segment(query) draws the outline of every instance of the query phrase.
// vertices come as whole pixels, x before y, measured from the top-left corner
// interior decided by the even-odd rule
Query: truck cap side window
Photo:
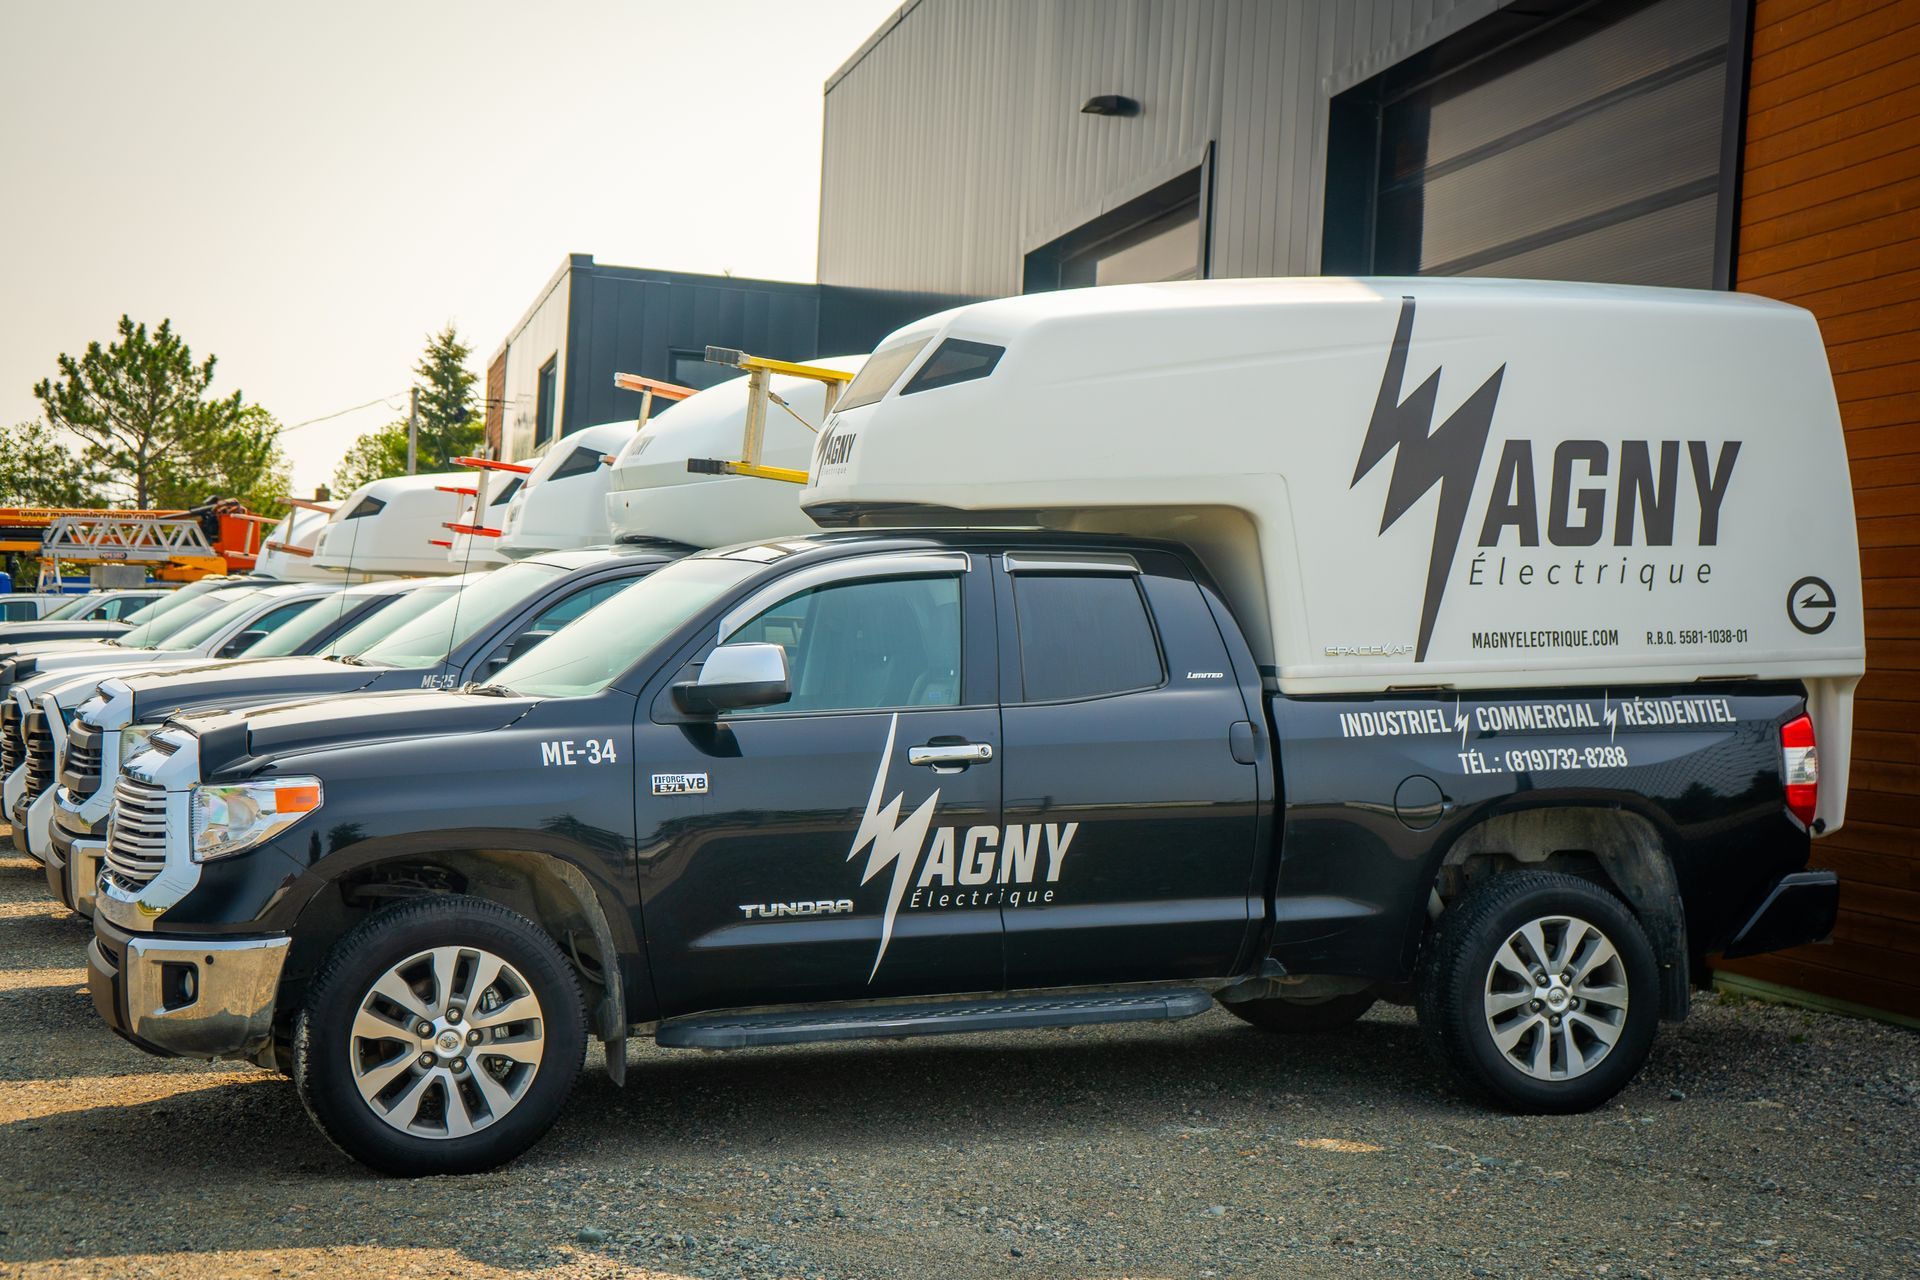
[[[1031,702],[1081,699],[1158,687],[1166,676],[1160,651],[1134,574],[1111,573],[1088,574],[1016,573],[1012,574],[1024,699]]]
[[[910,339],[876,352],[864,365],[836,402],[835,412],[857,408],[874,403],[883,397],[931,339],[931,334]]]
[[[960,698],[961,594],[957,576],[870,579],[806,589],[772,606],[730,635],[727,643],[778,643],[787,653],[792,698],[783,704],[733,711],[730,716],[959,705]]]
[[[908,395],[987,377],[991,374],[1005,351],[1004,347],[954,338],[950,338],[943,342],[903,387],[900,394]]]

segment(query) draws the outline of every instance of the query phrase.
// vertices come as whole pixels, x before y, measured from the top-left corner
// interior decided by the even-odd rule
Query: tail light
[[[1808,716],[1803,715],[1781,726],[1781,737],[1786,804],[1790,812],[1804,825],[1811,827],[1817,806],[1819,773],[1818,754],[1812,722]]]

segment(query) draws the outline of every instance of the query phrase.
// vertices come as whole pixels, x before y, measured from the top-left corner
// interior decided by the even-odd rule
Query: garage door
[[[1562,12],[1490,50],[1469,45],[1451,60],[1443,48],[1356,91],[1355,101],[1367,114],[1377,157],[1359,214],[1371,227],[1367,269],[1380,274],[1479,275],[1714,287],[1722,197],[1723,140],[1727,136],[1730,5],[1726,0],[1657,0],[1653,3],[1594,3]],[[1341,212],[1330,175],[1329,217]]]

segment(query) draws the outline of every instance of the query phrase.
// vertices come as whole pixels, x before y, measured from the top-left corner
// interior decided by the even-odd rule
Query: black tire
[[[1422,964],[1417,995],[1418,1018],[1431,1046],[1467,1087],[1519,1113],[1562,1114],[1587,1111],[1608,1101],[1636,1075],[1650,1052],[1659,1017],[1660,989],[1657,958],[1645,933],[1629,909],[1612,893],[1586,880],[1560,873],[1518,872],[1498,876],[1471,889],[1445,911]],[[1489,999],[1501,1000],[1526,991],[1526,985],[1493,973],[1495,957],[1524,925],[1553,917],[1572,917],[1593,926],[1613,948],[1618,965],[1596,967],[1587,1000],[1566,1012],[1565,1042],[1549,1006],[1530,1003],[1500,1015],[1504,1032],[1530,1021],[1510,1055],[1498,1045]],[[1547,1070],[1559,1071],[1578,1053],[1584,1073],[1542,1079],[1519,1061],[1523,1055],[1537,1068],[1541,1039],[1547,1040]],[[1620,1011],[1594,995],[1625,986],[1625,1009]],[[1615,1037],[1608,1049],[1587,1028],[1603,1021]]]
[[[337,941],[309,986],[293,1032],[292,1075],[300,1098],[319,1128],[345,1154],[383,1173],[408,1176],[481,1172],[500,1166],[525,1152],[551,1128],[580,1072],[586,1045],[586,1021],[578,983],[568,961],[536,924],[492,900],[447,895],[401,903],[374,914]],[[499,1114],[463,1136],[421,1136],[400,1129],[377,1113],[354,1079],[356,1058],[370,1042],[356,1039],[351,1030],[373,988],[392,969],[435,947],[478,948],[505,962],[538,1004],[536,1017],[512,1024],[542,1037],[542,1055],[516,1098]],[[472,1073],[485,1068],[484,1048],[456,1049],[465,1089],[478,1090]],[[446,1122],[456,1103],[445,1091],[454,1086],[450,1064],[437,1087],[440,1114]],[[490,1065],[511,1075],[521,1069],[499,1057]],[[461,1117],[471,1119],[471,1107],[460,1103]]]
[[[1223,1007],[1237,1018],[1261,1030],[1274,1033],[1323,1033],[1342,1029],[1357,1021],[1376,1003],[1377,997],[1371,990],[1312,1000],[1293,1000],[1282,997],[1223,1003]]]

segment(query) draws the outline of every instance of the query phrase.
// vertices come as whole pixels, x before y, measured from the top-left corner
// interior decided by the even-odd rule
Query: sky
[[[899,0],[506,3],[502,0],[335,1],[326,5],[0,1],[0,422],[37,420],[32,384],[56,373],[56,356],[109,340],[122,312],[154,325],[168,316],[198,357],[217,354],[216,393],[238,389],[289,426],[374,400],[372,406],[283,434],[297,494],[325,482],[355,436],[404,415],[411,368],[429,334],[452,321],[473,348],[476,374],[570,251],[607,263],[800,281],[814,279],[823,83],[896,8]]]

